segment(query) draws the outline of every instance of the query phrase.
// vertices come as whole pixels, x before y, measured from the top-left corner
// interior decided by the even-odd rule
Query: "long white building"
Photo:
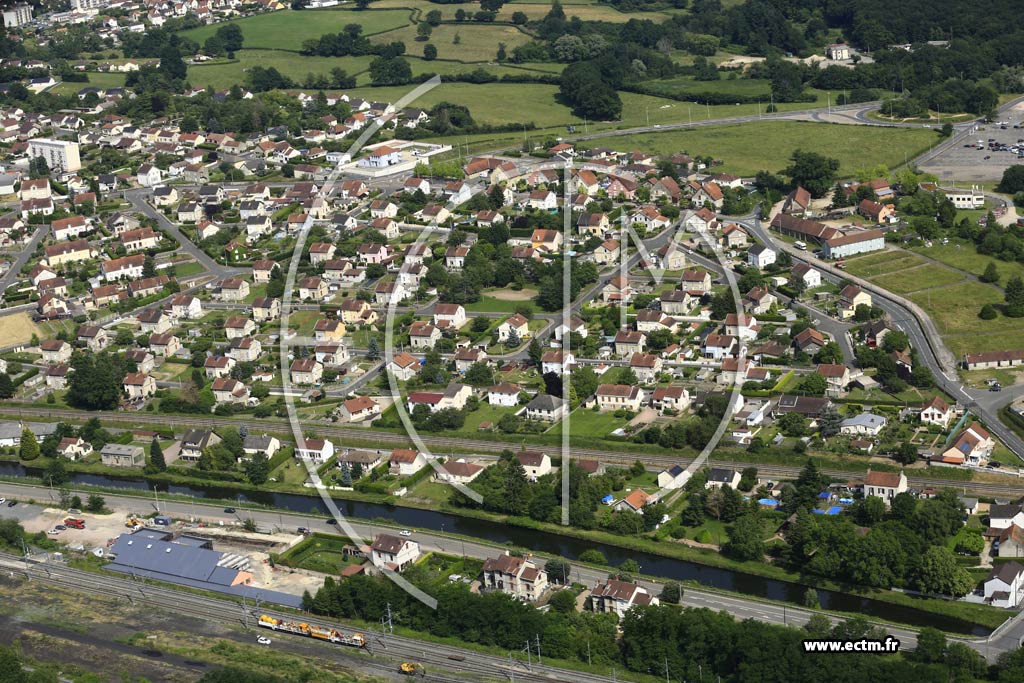
[[[33,7],[27,4],[20,4],[12,7],[3,9],[3,19],[5,28],[16,28],[24,25],[30,22],[33,17]]]

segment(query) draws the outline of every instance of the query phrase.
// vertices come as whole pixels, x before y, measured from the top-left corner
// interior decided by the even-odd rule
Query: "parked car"
[[[271,645],[272,641],[268,638],[264,636],[259,636],[257,640],[258,643],[262,645],[267,645],[267,646]]]
[[[412,531],[405,529],[406,530],[401,530],[399,533],[400,536],[405,537],[409,537],[412,535]]]

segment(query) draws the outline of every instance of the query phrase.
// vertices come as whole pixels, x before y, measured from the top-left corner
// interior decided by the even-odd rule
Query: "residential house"
[[[595,393],[598,408],[602,412],[625,410],[638,413],[642,405],[643,392],[636,386],[617,384],[600,384]]]
[[[720,489],[724,487],[728,487],[736,490],[741,479],[740,471],[726,468],[711,468],[708,473],[708,477],[705,486],[706,489]]]
[[[511,316],[501,323],[497,328],[497,338],[499,343],[507,343],[512,335],[521,342],[530,337],[529,322],[523,315],[516,313]]]
[[[935,425],[945,429],[954,415],[953,409],[940,396],[936,396],[923,406],[920,415],[920,419],[922,423]]]
[[[448,461],[439,465],[432,478],[436,481],[447,483],[467,484],[473,481],[485,468],[480,465],[466,462],[462,459],[454,461]]]
[[[306,357],[308,358],[297,358],[293,360],[290,366],[290,375],[292,383],[302,385],[306,385],[319,384],[321,380],[323,371],[323,365],[314,358]]]
[[[521,450],[513,456],[523,467],[528,478],[534,481],[547,474],[552,471],[552,465],[551,460],[547,453],[530,450]]]
[[[357,423],[372,419],[379,415],[381,411],[380,404],[368,396],[359,396],[345,400],[339,408],[340,415],[347,421],[351,423]]]
[[[604,583],[598,583],[591,593],[591,601],[594,613],[615,613],[620,620],[634,606],[660,605],[660,599],[649,594],[645,588],[635,583],[613,579],[609,579]]]
[[[155,378],[147,374],[137,372],[128,374],[124,377],[123,384],[123,388],[129,400],[143,400],[155,394],[157,389]]]
[[[995,565],[992,569],[987,580],[983,583],[983,593],[986,601],[996,607],[1013,608],[1019,606],[1024,595],[1024,566],[1014,560]]]
[[[893,497],[908,490],[908,484],[906,476],[902,471],[898,473],[873,471],[868,469],[864,482],[864,496],[875,496],[881,498],[888,504]]]
[[[547,394],[538,393],[535,397],[528,402],[525,408],[525,415],[527,419],[545,422],[557,422],[565,418],[569,412],[567,401]]]
[[[529,602],[537,601],[542,597],[548,586],[548,578],[546,572],[535,562],[527,558],[513,556],[506,551],[496,558],[487,558],[483,564],[481,587],[484,590],[500,591],[517,599]]]
[[[508,407],[513,407],[518,404],[519,396],[522,390],[518,384],[503,381],[498,384],[488,388],[488,403],[493,406]]]

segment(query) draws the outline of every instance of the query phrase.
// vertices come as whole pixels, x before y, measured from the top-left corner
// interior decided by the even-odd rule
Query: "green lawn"
[[[124,86],[126,75],[119,73],[107,73],[91,72],[87,74],[89,81],[88,83],[78,82],[62,82],[49,91],[55,94],[62,95],[74,94],[86,87],[93,87],[104,89]]]
[[[711,155],[724,161],[724,166],[715,169],[746,176],[753,175],[759,170],[779,171],[788,164],[790,154],[798,149],[820,153],[840,160],[840,175],[881,164],[895,166],[903,162],[904,155],[914,157],[937,141],[936,132],[926,129],[904,129],[802,122],[760,121],[712,128],[699,128],[632,135],[601,140],[599,144],[626,151],[637,149],[651,152],[666,153],[679,150],[694,154]],[[743,107],[735,107],[738,113]]]
[[[625,13],[605,4],[594,2],[583,2],[577,0],[562,5],[568,19],[575,16],[585,21],[600,21],[616,23],[622,23],[637,17],[637,13]],[[423,15],[432,10],[440,10],[443,21],[454,21],[459,5],[431,3],[425,0],[375,0],[373,7],[378,9],[401,8],[415,8],[420,10]],[[505,4],[498,13],[497,22],[510,22],[513,13],[521,11],[527,15],[530,20],[541,20],[550,10],[550,2],[546,0],[522,0]],[[668,12],[644,12],[640,17],[654,21],[663,21],[669,17]],[[468,13],[470,8],[463,7]]]
[[[959,272],[942,265],[928,264],[921,266],[908,268],[871,278],[872,282],[888,290],[898,294],[905,294],[929,288],[952,284],[963,280],[963,276]]]
[[[492,406],[484,400],[476,411],[469,412],[466,417],[465,423],[462,428],[451,433],[457,435],[462,435],[468,437],[475,437],[479,429],[479,425],[483,422],[490,422],[495,426],[503,415],[514,413],[516,408]]]
[[[205,270],[201,264],[195,261],[188,261],[190,262],[177,263],[175,266],[176,277],[187,277],[197,275],[203,273]]]
[[[340,33],[347,24],[358,24],[362,26],[364,35],[372,35],[410,24],[409,11],[398,9],[373,9],[362,11],[331,8],[330,9],[297,11],[287,10],[265,13],[233,21],[243,30],[245,48],[299,50],[305,40],[318,37],[327,33]],[[201,44],[223,24],[219,23],[182,31],[181,35],[192,39]]]
[[[511,313],[515,312],[516,308],[524,304],[534,306],[530,299],[537,293],[531,289],[532,294],[526,290],[522,290],[530,294],[529,298],[519,301],[513,301],[483,294],[479,301],[465,305],[467,312],[484,312]]]
[[[616,418],[613,413],[601,413],[588,409],[577,409],[570,414],[569,421],[570,436],[584,436],[598,438],[603,438],[607,436],[613,431],[627,424],[627,420],[623,418]],[[564,428],[564,420],[550,430],[550,434],[561,435]]]

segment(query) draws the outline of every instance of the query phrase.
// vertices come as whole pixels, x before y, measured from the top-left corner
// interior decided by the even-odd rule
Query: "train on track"
[[[362,633],[355,633],[349,634],[326,627],[281,619],[266,615],[261,615],[258,620],[258,625],[272,630],[300,635],[338,644],[361,648],[366,647],[366,640]]]

